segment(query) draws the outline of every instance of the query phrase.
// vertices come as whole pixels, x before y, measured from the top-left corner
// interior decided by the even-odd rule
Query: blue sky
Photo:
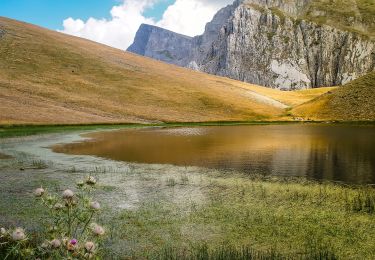
[[[65,19],[69,17],[85,20],[91,17],[110,19],[110,11],[112,7],[121,3],[121,0],[0,0],[0,16],[3,16],[39,25],[40,26],[55,30],[62,29],[62,24]],[[163,0],[144,12],[145,17],[153,17],[157,20],[160,20],[162,15],[169,5],[173,4],[176,0]]]
[[[206,23],[209,22],[217,11],[224,6],[233,2],[233,0],[0,0],[0,16],[3,16],[23,21],[68,34],[92,40],[120,49],[126,49],[133,41],[139,26],[143,23],[151,24],[183,34],[191,36],[202,34],[204,30]]]

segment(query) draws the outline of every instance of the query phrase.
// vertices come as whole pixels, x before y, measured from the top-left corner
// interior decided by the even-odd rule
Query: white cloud
[[[218,5],[215,1],[189,0],[176,0],[175,4],[168,7],[163,16],[162,20],[157,23],[157,27],[158,26],[180,33],[191,36],[195,36],[203,33],[206,23],[210,21],[218,10],[218,9],[224,5]]]
[[[133,41],[136,32],[141,24],[144,23],[155,25],[183,34],[194,36],[203,33],[205,24],[211,20],[214,15],[219,9],[227,4],[229,4],[234,0],[178,0],[172,5],[167,8],[161,20],[157,22],[150,18],[146,18],[143,14],[147,8],[151,8],[158,0],[124,0],[121,4],[112,8],[111,13],[111,19],[103,19],[89,18],[86,22],[79,19],[68,18],[63,21],[63,28],[62,32],[102,43],[111,46],[122,49],[126,49]]]

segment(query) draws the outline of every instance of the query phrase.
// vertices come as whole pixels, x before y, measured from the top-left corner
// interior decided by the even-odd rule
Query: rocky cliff
[[[190,37],[179,34],[157,27],[149,25],[142,24],[139,29],[136,35],[134,42],[128,49],[128,51],[152,58],[181,66],[185,66],[189,62],[191,50],[193,49],[193,45],[192,38]]]
[[[138,32],[134,42],[129,51],[171,63],[218,75],[279,89],[301,89],[325,86],[341,85],[375,69],[375,41],[367,31],[347,30],[348,24],[339,22],[343,19],[338,15],[329,19],[324,13],[325,22],[318,23],[320,13],[315,7],[318,1],[305,0],[301,1],[277,0],[247,0],[237,1],[219,11],[207,26],[203,35],[191,38],[158,28],[143,25]],[[364,26],[368,20],[356,17],[356,25],[360,19]]]

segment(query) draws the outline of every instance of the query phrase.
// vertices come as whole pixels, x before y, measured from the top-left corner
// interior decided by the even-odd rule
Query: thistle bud
[[[54,209],[56,210],[60,210],[64,208],[64,204],[63,206],[61,203],[57,203],[54,205]]]
[[[61,245],[61,241],[59,239],[55,239],[50,242],[52,247],[56,249],[60,247]]]
[[[1,228],[0,231],[1,236],[2,235],[6,235],[7,233],[6,229],[5,228]]]
[[[63,198],[66,199],[72,199],[74,196],[74,192],[68,189],[64,191],[63,194]]]
[[[95,223],[94,222],[91,226],[91,227],[93,234],[98,235],[96,236],[101,236],[105,234],[105,232],[104,228],[99,225]]]
[[[91,185],[95,185],[97,181],[95,177],[91,176],[88,176],[86,180],[86,184]]]
[[[25,239],[26,237],[24,230],[21,228],[16,228],[12,234],[11,235],[12,239],[15,241],[20,241]]]
[[[44,195],[45,191],[43,188],[38,188],[34,191],[34,195],[37,197],[40,197]]]
[[[96,247],[94,243],[90,241],[85,243],[85,249],[88,251],[86,252],[92,253],[94,252]]]
[[[100,210],[101,206],[99,202],[95,201],[90,203],[90,207],[91,209],[97,211],[95,210]]]

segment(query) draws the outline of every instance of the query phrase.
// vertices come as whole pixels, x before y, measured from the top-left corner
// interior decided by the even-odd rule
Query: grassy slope
[[[354,31],[366,36],[371,37],[375,37],[375,2],[372,0],[315,0],[311,2],[302,18],[311,20],[320,24],[328,24],[343,30]]]
[[[292,110],[292,113],[304,117],[308,117],[312,119],[327,120],[345,120],[349,121],[362,120],[375,120],[375,71],[350,83],[342,87],[327,93],[315,99],[297,107]]]
[[[278,100],[288,105],[300,104],[328,90],[312,91],[305,93],[284,93],[224,78],[204,74],[162,63],[85,40],[69,36],[5,18],[0,18],[0,29],[6,32],[0,38],[0,124],[36,123],[41,124],[74,123],[102,123],[176,121],[242,121],[275,119],[284,113],[284,109],[254,98],[251,93],[256,92]]]

